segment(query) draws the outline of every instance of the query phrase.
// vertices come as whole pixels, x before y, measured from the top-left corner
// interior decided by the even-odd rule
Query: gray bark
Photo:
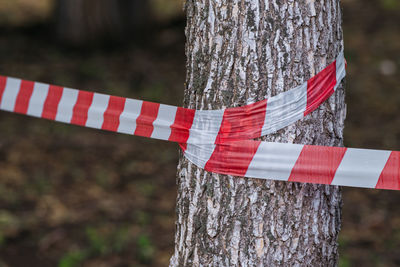
[[[209,173],[196,167],[181,156],[178,168],[177,182],[178,186],[175,251],[170,261],[170,266],[336,266],[338,262],[338,247],[337,240],[341,222],[341,192],[338,187],[233,177]],[[275,1],[261,0],[188,0],[186,4],[187,20],[186,34],[187,76],[184,103],[187,107],[199,109],[216,109],[243,105],[272,96],[294,87],[307,80],[332,62],[342,47],[341,11],[339,0],[304,0],[300,1],[288,0]],[[264,138],[269,141],[337,146],[342,146],[345,114],[344,89],[341,85],[336,93],[317,110],[300,121]]]

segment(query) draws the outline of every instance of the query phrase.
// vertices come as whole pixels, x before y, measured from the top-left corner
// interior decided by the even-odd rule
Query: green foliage
[[[137,252],[139,260],[143,263],[149,263],[152,261],[154,254],[155,250],[153,245],[148,235],[144,234],[142,234],[138,236],[137,241]]]
[[[112,243],[113,251],[118,252],[116,253],[121,252],[129,247],[128,246],[128,245],[131,240],[130,232],[128,227],[120,227],[122,228],[118,228],[114,234]]]
[[[0,123],[0,166],[0,249],[3,257],[11,260],[26,253],[26,248],[32,246],[35,251],[40,251],[41,256],[34,259],[26,257],[25,266],[54,266],[69,267],[82,266],[92,260],[105,266],[138,266],[140,261],[142,265],[166,266],[173,249],[175,186],[177,151],[176,146],[158,141],[97,131],[80,127],[40,120],[2,112]],[[78,51],[65,49],[61,43],[49,41],[54,35],[46,31],[47,38],[40,32],[27,34],[28,29],[8,29],[0,36],[1,74],[19,77],[116,95],[157,101],[172,104],[181,104],[184,79],[183,37],[171,51],[160,42],[164,35],[183,36],[183,28],[163,28],[161,32],[155,32],[151,44],[140,47],[129,43],[111,52],[107,50]],[[399,119],[400,95],[398,74],[400,63],[398,55],[399,47],[398,20],[399,0],[343,0],[345,46],[349,76],[347,90],[348,117],[346,121],[345,141],[350,147],[399,148]],[[396,192],[368,191],[357,189],[347,189],[344,194],[343,227],[339,242],[341,267],[379,265],[394,266],[398,261],[400,242],[400,217],[397,211],[400,196]],[[0,23],[2,27],[22,25],[29,26],[38,14],[50,14],[50,6],[43,6],[53,0],[0,0]],[[150,0],[162,14],[156,16],[162,20],[169,14],[182,12],[182,0]],[[397,73],[383,77],[379,70],[379,63],[388,58],[396,64]],[[50,245],[41,245],[43,240],[50,240]],[[125,263],[120,265],[112,265],[114,260]],[[60,255],[62,250],[60,259],[54,259],[54,255]],[[170,238],[157,238],[161,234]]]
[[[135,222],[136,220],[137,224],[143,227],[144,227],[150,224],[150,215],[144,211],[139,210],[134,213]]]
[[[350,259],[345,255],[341,255],[339,259],[339,267],[350,267],[352,266],[351,263]]]
[[[400,8],[400,1],[398,0],[380,0],[381,5],[384,9],[391,10],[395,10]]]
[[[103,234],[96,229],[92,227],[88,227],[86,230],[86,235],[89,242],[91,251],[96,254],[105,254],[109,249],[106,238]]]
[[[153,12],[157,18],[164,19],[177,16],[182,14],[183,0],[167,0],[169,1],[161,0],[152,0],[150,1]]]
[[[162,96],[167,94],[168,93],[167,90],[164,85],[158,82],[153,82],[152,84],[148,85],[144,88],[141,91],[141,97],[145,100],[149,101],[158,102],[162,101]]]
[[[62,257],[58,265],[58,267],[77,267],[81,266],[82,263],[87,257],[88,256],[86,251],[76,250],[69,252]]]
[[[152,196],[155,190],[155,187],[153,183],[147,182],[137,183],[138,189],[138,191],[144,195],[144,196],[148,197]]]
[[[111,254],[115,253],[119,253],[127,249],[130,242],[132,238],[130,234],[129,227],[125,226],[117,226],[106,225],[99,227],[88,227],[86,230],[86,236],[89,243],[88,249],[92,256],[102,256]]]

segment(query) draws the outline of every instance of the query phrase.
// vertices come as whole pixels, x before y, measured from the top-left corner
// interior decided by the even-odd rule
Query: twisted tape
[[[316,75],[299,86],[271,98],[239,107],[222,110],[196,110],[67,88],[41,83],[0,76],[0,109],[8,111],[56,121],[99,129],[170,141],[179,143],[187,158],[199,167],[211,172],[239,176],[278,180],[375,188],[400,189],[400,159],[399,152],[339,148],[335,147],[312,146],[264,142],[251,140],[276,131],[289,125],[309,114],[327,99],[336,89],[345,75],[345,61],[342,51],[337,59]]]

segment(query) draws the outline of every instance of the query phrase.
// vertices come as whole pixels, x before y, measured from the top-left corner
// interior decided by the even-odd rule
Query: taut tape
[[[334,92],[345,75],[345,61],[342,51],[335,61],[309,80],[297,87],[273,97],[244,106],[222,110],[196,110],[78,90],[35,82],[0,76],[0,109],[7,111],[93,128],[178,142],[189,160],[198,166],[212,172],[231,175],[278,180],[375,188],[399,189],[400,173],[399,152],[354,149],[261,142],[250,140],[278,130],[291,124],[302,118],[314,110]]]

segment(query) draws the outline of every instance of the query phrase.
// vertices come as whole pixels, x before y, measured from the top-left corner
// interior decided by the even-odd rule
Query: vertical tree
[[[147,21],[149,13],[148,1],[138,0],[57,0],[56,5],[56,22],[58,37],[72,44],[80,44],[89,40],[93,40],[107,35],[113,37],[117,37],[123,34],[127,34],[132,30],[144,25]]]
[[[175,251],[170,261],[170,266],[335,266],[338,262],[338,248],[337,239],[341,222],[341,193],[338,187],[331,186],[282,182],[226,176],[205,172],[181,157],[177,177],[178,188]],[[341,12],[339,0],[266,1],[256,0],[186,0],[187,21],[186,34],[187,78],[184,102],[187,107],[199,109],[216,109],[244,105],[278,94],[296,86],[307,80],[333,61],[342,48]],[[264,138],[269,141],[338,146],[342,145],[345,114],[344,91],[341,85],[334,95],[317,110],[300,121]]]

